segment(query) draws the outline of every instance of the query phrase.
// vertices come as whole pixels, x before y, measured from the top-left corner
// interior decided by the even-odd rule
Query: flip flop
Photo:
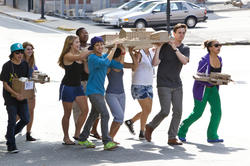
[[[77,142],[79,139],[79,138],[74,136],[73,137]]]
[[[75,143],[73,142],[63,142],[62,145],[75,145]]]
[[[97,133],[93,134],[90,134],[90,136],[100,140],[102,139],[100,135]]]

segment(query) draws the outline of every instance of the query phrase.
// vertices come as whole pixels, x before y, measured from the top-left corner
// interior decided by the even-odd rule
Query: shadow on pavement
[[[150,143],[143,141],[134,142],[133,145],[129,143],[126,147],[126,144],[122,145],[118,148],[112,151],[104,151],[102,142],[98,140],[99,141],[94,141],[97,147],[94,149],[87,149],[81,146],[77,145],[62,145],[62,141],[52,142],[41,141],[33,142],[26,142],[23,137],[17,140],[17,145],[20,152],[16,154],[10,154],[6,152],[6,148],[5,141],[0,141],[0,165],[16,165],[17,162],[19,166],[20,165],[75,165],[77,164],[92,165],[108,163],[125,163],[138,162],[142,161],[144,162],[148,161],[167,160],[179,159],[188,160],[194,160],[196,155],[192,153],[188,153],[185,148],[185,146],[161,146]],[[238,151],[247,149],[240,148],[230,147],[225,147],[224,144],[215,144],[207,145],[195,143],[188,142],[187,144],[196,146],[201,152],[205,152],[221,154],[227,154]],[[127,140],[127,142],[134,141],[132,140]]]
[[[241,148],[231,147],[227,147],[222,143],[212,143],[209,145],[202,144],[196,143],[188,142],[184,144],[195,145],[200,151],[201,152],[206,152],[220,154],[229,154],[233,152],[236,152],[242,150],[246,150],[248,149]]]

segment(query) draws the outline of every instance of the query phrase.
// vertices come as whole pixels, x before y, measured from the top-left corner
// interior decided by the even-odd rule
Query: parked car
[[[150,5],[151,3],[156,2],[158,1],[156,0],[141,0],[139,1],[134,1],[129,4],[128,4],[122,8],[122,11],[112,12],[104,15],[103,18],[102,22],[106,25],[117,26],[119,27],[119,18],[130,13],[142,10]]]
[[[154,2],[152,3],[148,6],[140,11],[131,13],[129,13],[119,18],[119,25],[124,27],[129,26],[140,28],[143,28],[149,26],[151,27],[156,26],[165,26],[166,24],[166,12],[167,2],[165,1]],[[178,23],[184,23],[190,28],[194,28],[198,22],[202,22],[206,21],[208,17],[206,16],[207,12],[206,9],[189,2],[183,1],[170,1],[170,10],[171,8],[170,17],[170,25],[174,25]]]
[[[142,1],[140,0],[132,0],[130,1],[125,3],[116,8],[107,8],[96,11],[92,13],[91,18],[92,21],[98,23],[102,23],[103,16],[106,14],[113,12],[118,12],[123,10],[123,8],[127,8],[127,6],[129,6],[135,2],[138,1]]]

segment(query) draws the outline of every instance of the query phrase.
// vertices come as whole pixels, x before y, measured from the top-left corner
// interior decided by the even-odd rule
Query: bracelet
[[[173,51],[176,52],[180,50],[177,48]]]

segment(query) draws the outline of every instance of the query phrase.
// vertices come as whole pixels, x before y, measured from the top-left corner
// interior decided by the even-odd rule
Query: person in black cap
[[[3,96],[5,103],[8,115],[8,121],[7,132],[5,137],[7,140],[7,148],[8,152],[13,153],[17,153],[18,151],[15,140],[15,135],[21,131],[29,122],[30,117],[29,114],[27,100],[23,96],[12,89],[12,80],[15,78],[25,77],[29,77],[29,67],[27,62],[22,60],[23,58],[24,50],[22,44],[18,43],[16,43],[11,45],[11,53],[9,57],[11,59],[3,65],[0,77],[0,79],[3,83]],[[20,118],[20,119],[16,124],[16,118],[17,114]]]

